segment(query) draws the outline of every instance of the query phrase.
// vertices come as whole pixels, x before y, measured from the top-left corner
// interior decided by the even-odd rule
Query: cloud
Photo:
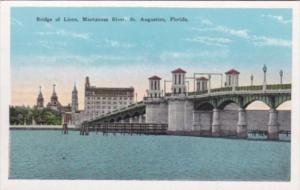
[[[278,15],[263,15],[265,14],[261,15],[261,17],[267,18],[275,20],[280,23],[282,24],[286,24],[291,23],[291,19],[286,19],[282,16]]]
[[[249,38],[249,31],[245,29],[236,29],[221,25],[217,25],[215,24],[211,21],[207,19],[201,19],[200,23],[201,22],[203,25],[208,26],[210,26],[206,28],[200,27],[202,28],[192,28],[192,30],[203,31],[214,31],[223,33],[242,38]]]
[[[214,25],[213,24],[213,22],[207,19],[202,19],[200,20],[202,24],[210,26]]]
[[[63,42],[56,41],[52,41],[40,40],[39,42],[38,40],[38,45],[39,45],[48,49],[56,50],[64,48],[67,46],[67,43]]]
[[[223,26],[218,26],[216,27],[212,30],[216,31],[229,34],[233,36],[239,37],[242,38],[249,38],[249,35],[248,30],[242,29],[238,30],[236,29],[230,28]]]
[[[53,32],[37,32],[38,35],[45,36],[51,36],[56,35],[58,36],[69,37],[77,39],[88,40],[90,38],[90,34],[88,33],[82,33],[70,31],[68,31],[61,29],[63,30],[57,30]]]
[[[24,24],[19,20],[15,18],[12,18],[12,24],[15,25],[22,27]]]
[[[184,51],[186,52],[168,51],[162,52],[160,56],[160,60],[163,61],[168,61],[178,59],[185,59],[187,60],[197,58],[197,59],[201,58],[214,57],[224,57],[228,56],[229,52],[228,50],[219,50],[215,51],[204,51],[190,52]]]
[[[213,22],[207,19],[202,19],[201,22],[203,25],[210,26],[206,28],[205,27],[197,28],[192,28],[192,30],[203,31],[214,31],[226,34],[244,39],[248,41],[256,46],[268,46],[287,47],[291,47],[291,41],[283,39],[263,36],[250,35],[249,30],[245,29],[236,29],[225,26],[219,25],[214,24]],[[219,41],[216,37],[216,39],[203,39],[197,40],[202,43],[206,43],[207,45],[211,45],[215,44],[217,46],[221,46],[233,42],[229,39],[225,38],[220,38]],[[264,15],[264,17],[275,19],[279,22],[286,23],[290,22],[290,20],[286,20],[281,16]],[[194,38],[194,41],[196,41],[196,38]],[[228,40],[223,40],[226,39]]]
[[[195,42],[204,44],[210,46],[218,46],[220,47],[225,46],[233,41],[227,38],[217,38],[201,36],[199,37],[195,37],[191,39],[189,38],[184,40],[191,42]]]
[[[257,46],[276,46],[287,47],[291,47],[291,41],[282,39],[266,37],[264,36],[254,36],[253,39],[253,44]]]
[[[68,65],[79,66],[77,65],[86,66],[91,66],[108,65],[112,66],[112,64],[120,65],[125,64],[138,64],[147,62],[147,57],[141,55],[135,56],[137,55],[128,56],[130,55],[100,54],[84,55],[64,54],[60,54],[58,55],[30,55],[18,56],[14,57],[12,61],[13,65],[18,66],[18,67],[14,69],[22,69],[31,65],[37,65],[41,66],[41,64],[46,67],[55,67],[58,65]],[[50,46],[48,42],[41,41],[46,48],[51,48],[55,44],[50,44]]]
[[[135,45],[131,43],[119,42],[121,41],[113,40],[105,39],[104,42],[104,44],[110,46],[108,47],[119,48],[131,48],[135,47]],[[101,46],[100,44],[99,46]]]

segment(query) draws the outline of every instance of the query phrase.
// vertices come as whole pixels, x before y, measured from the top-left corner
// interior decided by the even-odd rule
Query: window
[[[179,74],[178,79],[178,84],[181,84],[181,74]]]
[[[176,74],[174,75],[175,79],[175,84],[177,84],[177,75]]]
[[[153,81],[151,79],[150,84],[151,82],[151,91],[153,88]]]
[[[179,92],[177,93],[181,94],[181,88],[179,88]]]

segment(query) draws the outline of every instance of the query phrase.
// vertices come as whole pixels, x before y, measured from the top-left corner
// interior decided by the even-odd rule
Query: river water
[[[118,135],[114,136],[111,134],[107,136],[100,134],[90,133],[90,136],[80,136],[78,131],[70,131],[68,135],[62,135],[60,131],[48,131],[14,130],[10,132],[10,179],[90,179],[145,180],[249,180],[285,181],[290,180],[290,142],[285,142],[267,141],[196,137],[172,136]]]

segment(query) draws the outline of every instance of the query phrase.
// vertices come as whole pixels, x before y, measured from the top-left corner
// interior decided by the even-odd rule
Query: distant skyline
[[[83,109],[84,87],[84,80],[86,76],[90,77],[91,84],[100,87],[126,87],[133,86],[138,94],[138,100],[142,99],[148,86],[148,76],[157,75],[163,79],[161,85],[163,88],[163,80],[171,80],[171,71],[179,67],[187,71],[187,76],[192,76],[194,72],[215,72],[224,73],[228,70],[233,68],[240,71],[240,85],[250,85],[250,74],[254,74],[254,84],[262,84],[262,67],[265,63],[268,67],[267,78],[267,83],[279,83],[279,72],[281,68],[284,72],[283,83],[291,83],[292,46],[292,11],[288,9],[240,9],[162,8],[11,8],[11,41],[12,105],[34,105],[41,85],[46,105],[50,98],[52,91],[52,84],[56,84],[56,90],[60,101],[64,106],[71,102],[71,94],[74,84],[77,84],[79,99],[79,108]],[[131,17],[136,18],[137,22],[61,22],[37,22],[36,17],[61,18],[65,17],[81,19],[82,16],[107,18],[116,17],[128,19]],[[140,17],[149,18],[165,18],[168,22],[140,22]],[[187,18],[188,22],[169,22],[168,18],[173,16]],[[212,87],[220,87],[220,82],[215,77]],[[194,88],[191,84],[190,89]]]

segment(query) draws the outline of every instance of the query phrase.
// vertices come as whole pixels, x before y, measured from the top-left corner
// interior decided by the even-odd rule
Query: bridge
[[[259,131],[260,133],[267,134],[269,139],[275,140],[279,138],[279,133],[290,133],[291,128],[290,119],[290,111],[278,111],[277,108],[285,102],[291,100],[291,84],[268,84],[264,81],[263,85],[259,85],[239,86],[236,77],[233,83],[232,78],[237,76],[232,74],[226,82],[228,82],[225,87],[215,88],[210,88],[210,83],[209,79],[201,78],[198,80],[194,77],[194,83],[198,85],[194,92],[187,92],[186,85],[185,71],[178,69],[172,72],[173,76],[171,93],[164,93],[160,88],[160,77],[154,76],[149,78],[149,88],[147,96],[141,101],[123,108],[115,110],[99,117],[86,122],[86,125],[94,130],[98,127],[104,125],[108,126],[109,131],[114,131],[114,127],[118,122],[116,131],[123,130],[119,127],[129,128],[132,124],[136,124],[135,132],[139,133],[138,126],[142,132],[149,124],[163,125],[165,131],[161,131],[160,134],[190,135],[201,136],[234,136],[240,138],[247,138],[248,132]],[[270,110],[247,110],[247,107],[255,101],[260,101],[266,104]],[[232,109],[226,108],[230,105],[234,105]],[[234,74],[239,73],[235,70]],[[102,132],[105,129],[101,128]]]

